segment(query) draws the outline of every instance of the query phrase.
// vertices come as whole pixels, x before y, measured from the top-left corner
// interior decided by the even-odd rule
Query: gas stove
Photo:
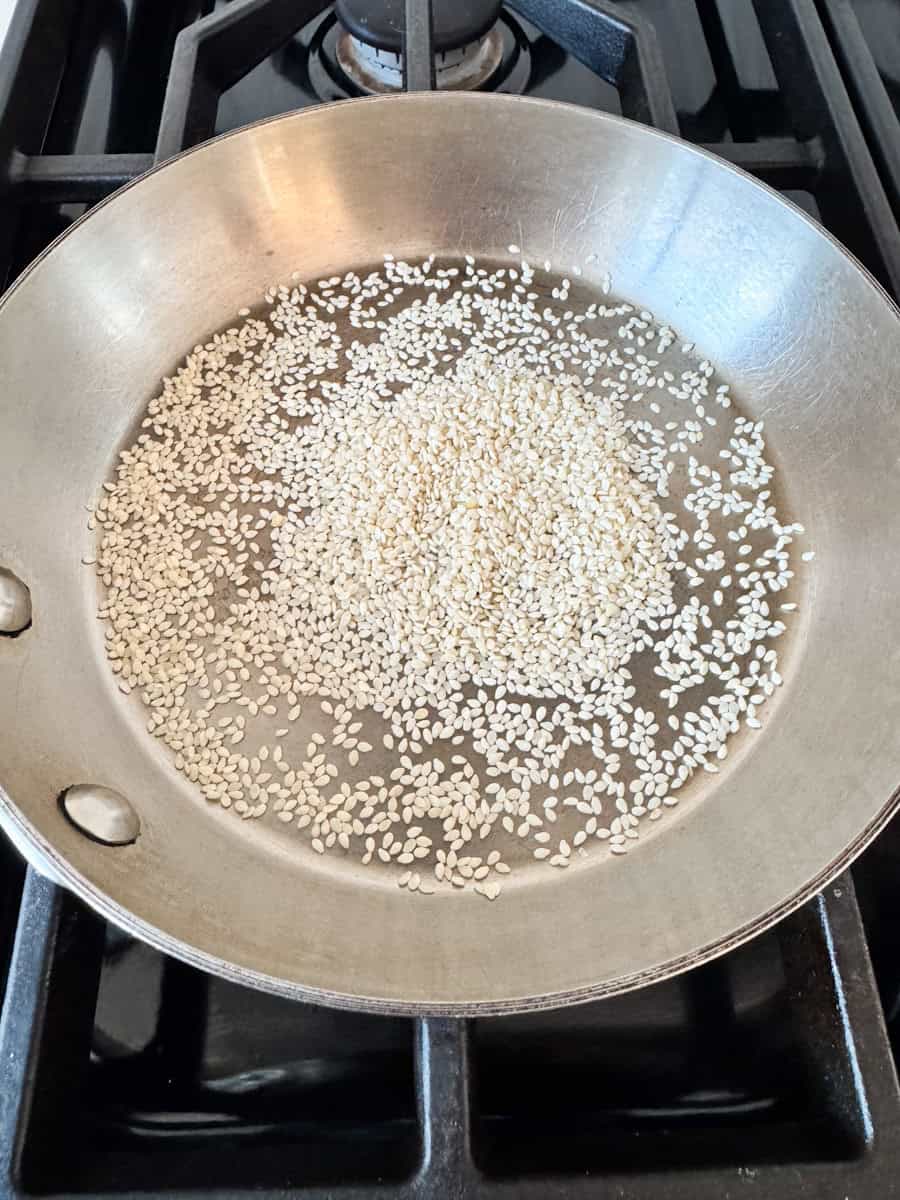
[[[356,1198],[720,1198],[731,1195],[871,1199],[900,1195],[900,1102],[894,1060],[900,1040],[900,959],[894,918],[900,898],[900,829],[895,822],[847,875],[773,930],[710,965],[642,991],[572,1009],[474,1021],[418,1020],[337,1012],[256,993],[202,974],[125,936],[30,870],[0,841],[0,1195],[254,1195]],[[70,0],[17,0],[0,52],[0,288],[91,204],[179,150],[261,118],[349,96],[414,88],[474,88],[541,96],[623,114],[707,147],[790,197],[843,241],[896,297],[900,293],[900,10],[889,0],[474,0],[344,0],[141,0],[80,4]]]

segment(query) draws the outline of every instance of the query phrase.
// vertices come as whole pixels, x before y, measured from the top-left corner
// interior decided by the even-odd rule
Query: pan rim
[[[844,852],[772,909],[700,949],[617,979],[574,989],[495,1001],[433,1002],[323,990],[242,966],[180,940],[121,906],[104,891],[94,886],[38,831],[0,787],[0,823],[39,871],[47,871],[109,920],[166,953],[225,978],[269,992],[334,1007],[389,1014],[465,1016],[503,1014],[570,1005],[614,995],[670,977],[725,953],[765,931],[820,891],[862,852],[900,806],[900,785]],[[735,173],[799,216],[849,261],[887,304],[895,318],[900,318],[900,309],[879,282],[851,252],[797,205],[726,160],[671,135],[622,117],[587,110],[580,106],[542,99],[459,93],[442,95],[438,102],[474,105],[519,103],[575,111],[585,118],[641,129],[642,136],[653,134]],[[0,301],[0,314],[18,289],[62,241],[90,217],[138,183],[184,157],[222,141],[273,123],[292,121],[334,107],[326,106],[270,117],[199,144],[156,166],[101,201],[59,236],[20,274]],[[411,95],[368,97],[340,103],[434,103],[438,92]]]
[[[0,785],[0,824],[32,868],[53,884],[61,884],[120,929],[191,966],[240,985],[287,998],[322,1005],[330,1008],[393,1016],[462,1018],[511,1015],[567,1007],[604,999],[658,983],[714,960],[759,936],[811,900],[848,869],[900,808],[900,787],[844,853],[776,907],[703,948],[609,981],[572,989],[493,1001],[437,1002],[357,994],[317,988],[246,967],[200,949],[164,931],[120,905],[80,873],[24,818]]]
[[[18,289],[59,245],[95,214],[144,181],[180,161],[212,146],[279,122],[289,122],[315,116],[338,108],[342,110],[360,105],[433,103],[436,98],[441,104],[514,104],[574,112],[585,118],[641,131],[641,136],[654,137],[710,162],[759,189],[803,221],[851,262],[900,320],[900,305],[858,257],[826,228],[797,204],[769,185],[733,163],[676,135],[621,115],[587,108],[576,103],[537,97],[500,93],[436,91],[372,95],[332,101],[263,118],[204,140],[154,165],[95,204],[52,240],[19,274],[0,297],[0,313]]]

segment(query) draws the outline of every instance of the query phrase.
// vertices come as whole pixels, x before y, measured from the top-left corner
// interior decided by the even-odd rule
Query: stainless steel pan
[[[425,94],[345,103],[261,124],[191,152],[115,195],[65,236],[25,274],[0,305],[0,568],[0,600],[23,599],[15,579],[30,587],[34,625],[19,637],[0,639],[0,821],[27,856],[118,924],[200,967],[286,994],[381,1010],[487,1012],[573,1002],[651,982],[722,952],[774,922],[848,864],[891,814],[900,773],[900,371],[899,314],[863,269],[809,219],[740,172],[669,137],[615,118],[544,102],[495,96]],[[502,255],[511,241],[563,265],[596,256],[597,281],[609,269],[618,292],[652,309],[715,360],[750,412],[763,417],[794,508],[818,552],[807,576],[803,623],[787,650],[786,682],[767,727],[621,862],[600,854],[565,874],[523,870],[495,905],[467,893],[413,899],[391,882],[205,807],[143,730],[139,711],[117,691],[103,652],[93,579],[80,563],[91,547],[84,515],[144,403],[183,354],[274,281],[297,269],[314,279],[379,259],[382,252]],[[73,783],[108,785],[128,797],[141,830],[134,844],[109,847],[88,839],[62,816],[56,797]]]

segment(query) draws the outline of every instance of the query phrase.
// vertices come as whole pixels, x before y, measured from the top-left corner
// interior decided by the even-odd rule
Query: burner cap
[[[372,94],[399,91],[403,89],[403,59],[401,53],[379,49],[356,38],[344,29],[338,36],[335,45],[336,60],[343,72],[362,92]],[[503,37],[499,25],[495,25],[486,35],[457,49],[442,51],[436,56],[435,82],[438,90],[473,90],[482,86],[497,70],[503,59]]]
[[[404,26],[405,0],[336,0],[335,11],[339,21],[359,41],[378,49],[400,53],[402,46],[402,33]],[[436,53],[453,50],[479,39],[495,24],[500,12],[501,0],[432,0],[433,24],[433,45]]]

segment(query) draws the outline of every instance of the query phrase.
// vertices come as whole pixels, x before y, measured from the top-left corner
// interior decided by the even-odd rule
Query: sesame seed
[[[745,417],[712,366],[649,312],[612,296],[609,276],[591,293],[580,268],[537,285],[529,263],[404,262],[388,254],[379,269],[273,286],[229,328],[194,349],[149,403],[140,427],[87,516],[93,549],[82,560],[97,572],[107,655],[119,689],[144,703],[148,734],[167,746],[176,767],[210,801],[246,820],[273,819],[320,854],[348,854],[414,893],[436,889],[409,871],[414,862],[444,891],[462,887],[493,900],[517,855],[531,870],[564,869],[587,854],[621,854],[699,772],[715,774],[739,728],[761,729],[760,708],[782,682],[774,642],[787,628],[771,611],[792,612],[792,548],[803,527],[779,515],[762,422]]]

